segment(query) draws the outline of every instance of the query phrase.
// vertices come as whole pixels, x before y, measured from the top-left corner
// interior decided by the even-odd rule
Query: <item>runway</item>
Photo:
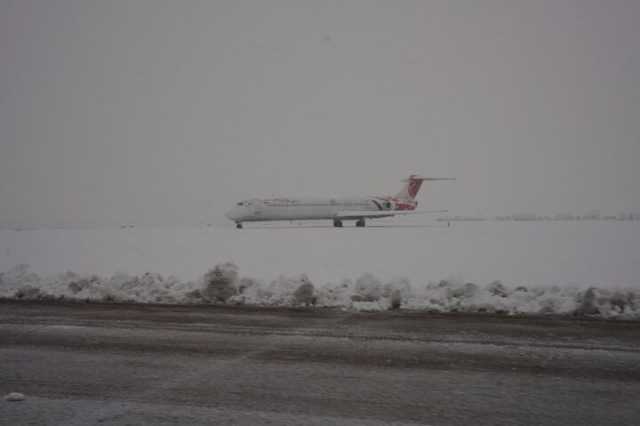
[[[0,306],[0,391],[3,395],[13,391],[26,394],[25,402],[0,402],[0,424],[90,424],[113,425],[138,424],[222,424],[265,425],[269,424],[346,425],[418,424],[447,425],[541,424],[640,424],[640,322],[557,318],[525,318],[485,315],[440,315],[412,312],[353,313],[335,310],[304,310],[238,307],[95,304],[53,304],[2,302]]]

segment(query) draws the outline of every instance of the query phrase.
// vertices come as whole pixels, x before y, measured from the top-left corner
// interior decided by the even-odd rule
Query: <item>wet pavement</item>
[[[247,424],[346,424],[350,425],[391,424],[475,425],[514,424],[640,424],[640,322],[563,318],[527,318],[487,315],[441,315],[407,311],[367,313],[335,311],[236,307],[34,303],[4,302],[0,304],[0,393],[22,392],[27,398],[20,402],[0,401],[0,424]]]

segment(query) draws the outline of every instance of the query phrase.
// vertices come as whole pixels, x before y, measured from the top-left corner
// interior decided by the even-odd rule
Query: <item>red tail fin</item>
[[[406,182],[402,190],[394,197],[403,200],[414,200],[418,193],[424,181],[449,180],[455,180],[455,178],[434,178],[424,177],[416,175],[411,175],[403,181]]]

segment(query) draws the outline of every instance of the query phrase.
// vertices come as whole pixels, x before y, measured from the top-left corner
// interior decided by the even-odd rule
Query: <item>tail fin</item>
[[[403,200],[414,200],[418,193],[424,181],[454,180],[456,178],[442,178],[424,177],[416,175],[411,175],[406,179],[404,180],[405,184],[401,191],[394,197]]]

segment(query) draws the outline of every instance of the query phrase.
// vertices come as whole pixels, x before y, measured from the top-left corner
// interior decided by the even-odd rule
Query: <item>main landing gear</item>
[[[355,224],[356,227],[365,227],[365,219],[363,218],[361,218],[357,220]],[[343,227],[343,224],[341,220],[339,219],[334,219],[333,223],[335,228],[336,227],[339,228]]]
[[[236,224],[236,228],[238,229],[242,229],[243,227],[242,223],[241,222],[237,222]]]

